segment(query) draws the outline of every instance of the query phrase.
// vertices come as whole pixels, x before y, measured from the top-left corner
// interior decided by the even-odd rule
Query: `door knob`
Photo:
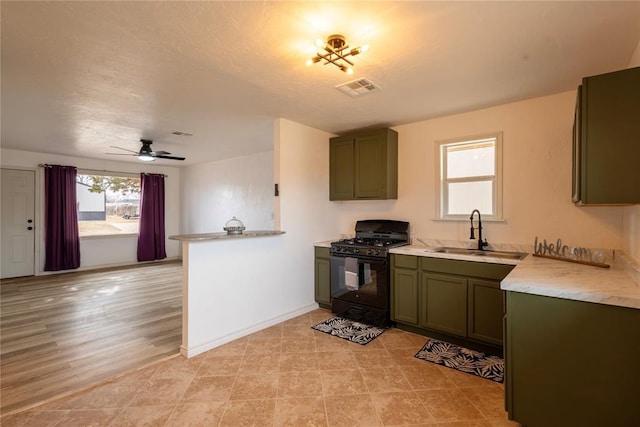
[[[29,230],[32,230],[33,228],[34,227],[30,226],[26,228]]]
[[[32,219],[28,219],[27,221],[29,224],[33,222],[33,220]]]

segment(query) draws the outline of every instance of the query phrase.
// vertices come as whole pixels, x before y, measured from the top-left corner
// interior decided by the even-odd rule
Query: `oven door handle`
[[[372,257],[357,255],[359,256],[343,255],[330,255],[330,259],[335,261],[342,260],[348,258],[354,258],[359,261],[363,261],[378,264],[386,264],[388,261],[387,257]]]

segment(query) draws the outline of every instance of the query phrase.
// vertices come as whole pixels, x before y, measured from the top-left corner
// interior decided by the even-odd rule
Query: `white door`
[[[0,209],[1,235],[1,263],[0,278],[6,278],[28,276],[34,275],[34,253],[35,235],[34,210],[35,175],[34,171],[30,171],[7,169],[1,169],[1,205]]]

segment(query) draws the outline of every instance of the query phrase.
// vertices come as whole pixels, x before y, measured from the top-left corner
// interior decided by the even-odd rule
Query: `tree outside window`
[[[138,230],[138,222],[140,211],[140,177],[77,174],[78,223],[80,236],[114,235],[123,234],[135,234]]]

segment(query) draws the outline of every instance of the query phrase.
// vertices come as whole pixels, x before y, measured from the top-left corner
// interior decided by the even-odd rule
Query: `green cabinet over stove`
[[[380,130],[357,133],[336,137],[330,139],[330,200],[356,200],[397,199],[398,149],[398,133],[391,129],[386,128]]]

